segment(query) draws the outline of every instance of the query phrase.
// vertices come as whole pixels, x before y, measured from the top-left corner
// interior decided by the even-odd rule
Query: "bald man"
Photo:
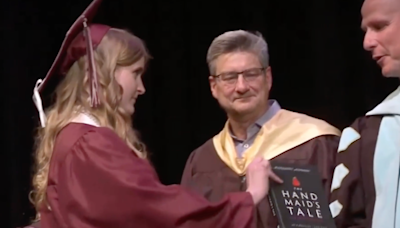
[[[400,200],[399,175],[400,153],[400,86],[382,102],[364,116],[359,118],[349,127],[344,129],[340,141],[337,157],[337,162],[331,186],[331,199],[330,208],[338,228],[353,228],[357,227],[370,228],[400,228]],[[400,77],[400,0],[365,0],[362,9],[362,27],[365,31],[364,48],[371,53],[373,58],[381,68],[382,74],[386,77]]]

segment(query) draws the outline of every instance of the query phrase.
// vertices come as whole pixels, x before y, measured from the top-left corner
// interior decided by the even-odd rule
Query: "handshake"
[[[252,196],[254,204],[257,204],[266,196],[269,190],[269,183],[270,179],[278,183],[283,183],[282,179],[279,178],[272,170],[269,160],[266,160],[260,157],[257,157],[250,163],[247,169],[246,179],[247,185],[247,190]]]

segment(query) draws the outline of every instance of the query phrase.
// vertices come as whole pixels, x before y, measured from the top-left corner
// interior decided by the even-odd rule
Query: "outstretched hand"
[[[272,170],[269,160],[266,160],[261,157],[257,157],[250,163],[247,169],[247,175],[246,179],[248,188],[247,191],[253,195],[253,201],[257,204],[266,196],[268,192],[270,187],[269,182],[270,179],[278,183],[283,183],[282,179],[279,178]]]

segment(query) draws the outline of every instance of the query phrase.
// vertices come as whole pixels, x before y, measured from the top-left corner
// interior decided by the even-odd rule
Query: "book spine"
[[[275,193],[274,191],[270,191],[270,195],[269,193],[268,196],[270,200],[272,213],[277,217],[279,224],[278,228],[287,228],[284,223],[282,215],[278,206],[276,208],[274,205],[274,201],[276,206],[277,205],[278,205],[277,199],[276,198]]]
[[[269,194],[268,197],[271,209],[273,215],[275,218],[276,214],[275,209],[273,205],[271,196]]]

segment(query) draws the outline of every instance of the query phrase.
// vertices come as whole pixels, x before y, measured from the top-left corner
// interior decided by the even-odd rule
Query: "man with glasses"
[[[267,44],[261,34],[239,30],[224,33],[215,39],[208,50],[207,59],[211,75],[209,79],[212,95],[226,112],[228,119],[222,131],[191,153],[186,165],[182,179],[182,184],[202,194],[210,200],[215,201],[220,199],[227,193],[246,189],[245,172],[248,165],[257,155],[265,158],[285,162],[303,164],[312,164],[318,167],[328,197],[331,180],[335,164],[335,157],[341,132],[324,121],[302,114],[282,109],[276,100],[269,100],[269,94],[272,84],[272,77]],[[278,224],[276,219],[272,214],[268,199],[266,198],[259,204],[255,220],[258,228],[276,228]]]

